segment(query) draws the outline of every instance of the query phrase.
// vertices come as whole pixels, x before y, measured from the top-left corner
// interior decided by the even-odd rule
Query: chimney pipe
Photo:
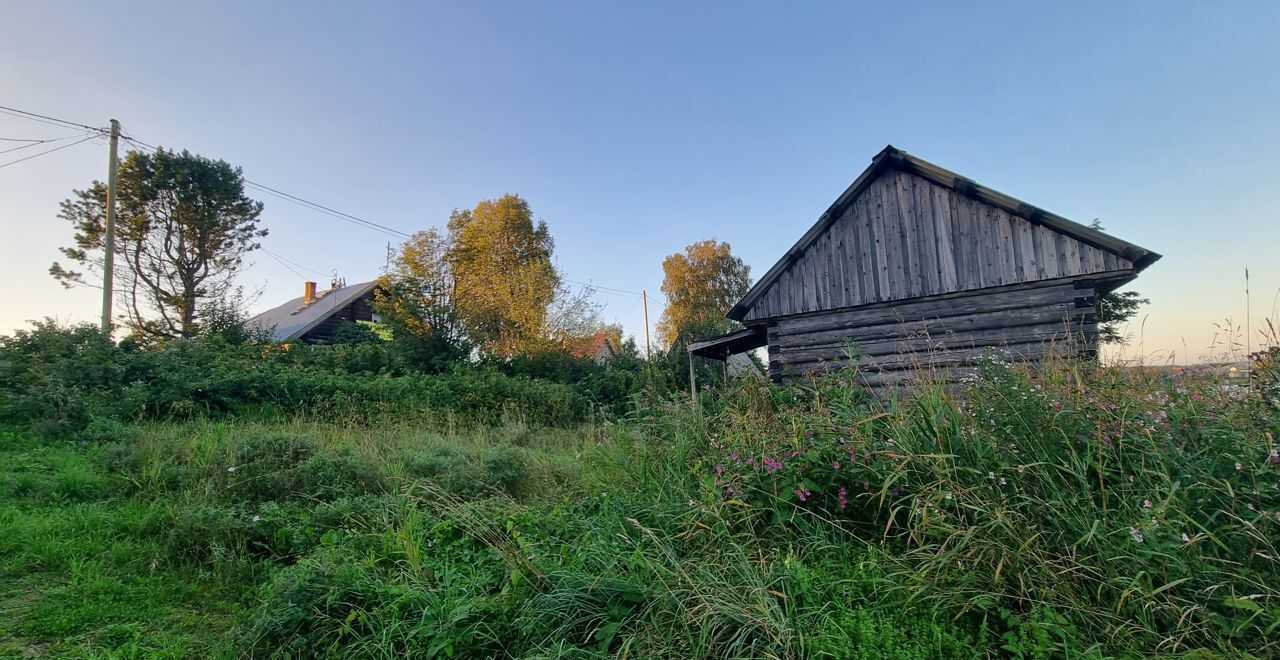
[[[316,302],[316,295],[317,283],[313,281],[306,281],[304,284],[304,304],[310,304]]]

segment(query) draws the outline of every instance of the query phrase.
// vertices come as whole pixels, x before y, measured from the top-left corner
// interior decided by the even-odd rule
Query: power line
[[[410,238],[411,234],[344,212],[245,178],[245,184],[259,190],[304,207],[360,226],[403,238]],[[37,157],[79,144],[93,138],[107,133],[108,129],[0,105],[0,113],[51,125],[83,129],[95,133],[82,140],[0,165],[0,168]],[[639,297],[644,294],[638,292],[565,279],[565,281],[599,290]],[[129,135],[123,135],[124,139],[133,144],[154,150],[158,148]],[[282,263],[287,260],[263,248],[265,252]],[[323,274],[291,261],[297,267],[318,274]],[[73,136],[44,141],[50,142],[69,138]],[[7,139],[13,141],[27,141],[16,139]],[[38,141],[32,145],[43,143]]]
[[[314,274],[323,276],[329,274],[310,268],[271,251],[264,247],[261,250],[279,261],[287,262],[303,270],[310,272]]]
[[[71,135],[53,139],[31,140],[24,140],[5,138],[0,138],[0,140],[12,141],[16,141],[28,142],[25,144],[0,151],[0,154],[2,154],[38,146],[44,144],[56,142],[76,137],[75,135]]]
[[[283,191],[245,178],[244,181],[246,185],[279,198],[296,204],[354,224],[395,236],[405,238],[411,238],[410,234],[395,229],[357,216],[334,209],[329,207]],[[153,150],[158,148],[131,136],[125,135],[126,141]]]
[[[308,278],[292,267],[284,260],[264,248],[263,250],[266,254],[295,275],[301,279],[305,280]]]
[[[0,164],[0,168],[2,168],[45,155],[74,146],[95,138],[100,136],[95,135],[91,135],[78,141],[64,145],[12,161],[6,163]]]
[[[245,179],[245,183],[257,189],[264,191],[300,205],[320,211],[332,216],[392,235],[410,239],[410,234],[340,211],[328,207],[270,187],[262,184]]]
[[[18,116],[43,123],[81,128],[103,134],[107,133],[108,129],[86,125],[79,123],[5,106],[0,106],[0,110],[9,115]]]

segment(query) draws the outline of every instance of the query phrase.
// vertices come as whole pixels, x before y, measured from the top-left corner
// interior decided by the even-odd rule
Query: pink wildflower
[[[717,474],[721,474],[724,472],[725,468],[723,464],[717,464],[715,467],[715,471]]]
[[[839,470],[841,465],[839,461],[834,461],[832,465],[833,465],[833,469],[838,470]]]
[[[846,508],[847,504],[847,491],[845,487],[840,487],[839,492],[839,507],[842,511]]]

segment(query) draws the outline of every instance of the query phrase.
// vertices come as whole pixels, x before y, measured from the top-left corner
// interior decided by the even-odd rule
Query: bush
[[[0,340],[0,421],[25,426],[46,436],[70,437],[95,425],[144,419],[174,419],[245,414],[354,416],[372,419],[394,413],[421,411],[441,415],[453,414],[473,424],[497,423],[512,415],[534,425],[569,425],[589,418],[591,389],[498,372],[495,368],[461,364],[446,372],[432,375],[409,373],[384,343],[325,346],[235,346],[217,338],[167,341],[146,347],[114,346],[89,325],[65,329],[45,323]]]

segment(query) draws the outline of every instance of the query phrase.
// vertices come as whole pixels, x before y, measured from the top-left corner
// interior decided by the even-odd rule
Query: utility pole
[[[642,297],[644,312],[645,335],[646,345],[646,359],[651,358],[650,335],[647,299],[647,290],[642,289]]]
[[[116,190],[118,162],[118,142],[120,134],[120,123],[115,119],[110,119],[109,157],[107,191],[106,226],[104,244],[103,300],[102,305],[101,327],[103,334],[109,337],[112,330],[112,307],[114,255]]]

